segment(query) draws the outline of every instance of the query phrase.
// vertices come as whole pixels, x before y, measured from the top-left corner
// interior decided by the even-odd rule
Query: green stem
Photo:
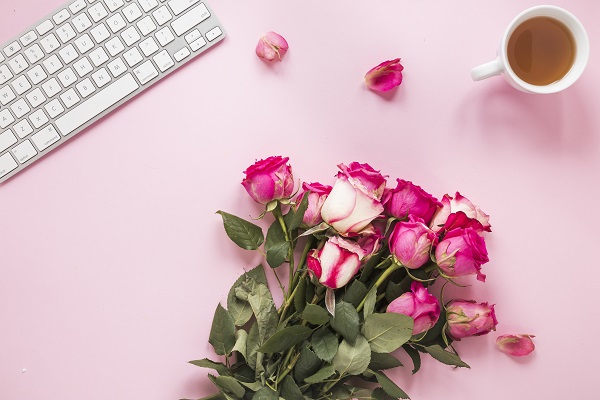
[[[292,371],[300,356],[299,352],[294,358],[292,361],[278,377],[276,383],[277,385]],[[285,365],[285,364],[286,363],[282,364]]]
[[[276,207],[273,211],[274,216],[276,217],[283,231],[285,239],[289,246],[288,250],[289,270],[289,282],[288,291],[292,290],[294,275],[294,259],[293,255],[294,245],[289,236],[287,228],[281,210],[281,205],[279,202]]]
[[[385,281],[393,272],[402,267],[401,265],[393,261],[392,262],[392,263],[382,274],[370,289],[369,292],[374,286],[374,288],[378,288],[381,284],[385,282]],[[367,296],[365,296],[357,308],[357,311],[360,312],[364,306]]]

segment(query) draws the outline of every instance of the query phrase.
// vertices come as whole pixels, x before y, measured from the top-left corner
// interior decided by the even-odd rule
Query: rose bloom
[[[347,236],[359,232],[369,225],[371,221],[381,214],[383,210],[381,200],[385,186],[386,180],[380,173],[367,164],[354,162],[347,166],[343,164],[338,165],[341,171],[337,176],[337,180],[331,192],[324,203],[321,212],[323,220],[341,234]]]
[[[314,182],[316,183],[303,183],[302,187],[304,191],[297,197],[296,203],[299,204],[303,200],[304,196],[308,196],[308,206],[303,217],[303,225],[310,228],[315,226],[322,222],[321,211],[325,200],[333,188],[328,185],[324,185]]]
[[[287,41],[280,35],[272,31],[267,33],[260,38],[255,50],[258,57],[262,59],[270,62],[276,60],[281,61],[281,57],[285,54],[289,47]]]
[[[477,206],[473,204],[470,200],[463,196],[457,191],[454,198],[446,194],[441,201],[442,207],[434,215],[430,225],[433,231],[437,232],[442,229],[449,230],[457,228],[464,228],[471,227],[479,231],[491,231],[491,226],[489,223],[489,216],[485,213]],[[449,218],[454,214],[461,213],[465,214],[458,217]]]
[[[361,235],[357,238],[357,243],[364,251],[365,255],[362,259],[363,262],[365,262],[381,249],[382,244],[381,242],[384,237],[379,229],[371,225],[361,231]]]
[[[356,243],[336,236],[330,238],[321,249],[316,249],[309,253],[307,260],[307,266],[312,275],[318,279],[320,283],[329,288],[336,289],[345,286],[356,274],[359,270],[361,265],[361,260],[365,255],[364,250]]]
[[[414,321],[414,325],[412,334],[415,335],[425,332],[435,325],[440,315],[440,306],[438,301],[419,281],[414,281],[411,286],[411,291],[403,294],[391,302],[388,306],[386,312],[396,313],[410,316]]]
[[[519,357],[528,355],[536,348],[532,340],[536,336],[525,334],[512,334],[510,335],[502,335],[497,338],[496,342],[498,349],[506,354]]]
[[[415,269],[420,267],[430,260],[430,253],[431,247],[436,239],[435,233],[425,225],[421,219],[415,219],[412,216],[409,221],[401,221],[396,224],[392,233],[389,239],[389,247],[390,251],[399,262],[408,268]]]
[[[257,202],[261,204],[266,204],[274,200],[288,198],[292,195],[294,188],[294,180],[292,174],[291,166],[287,164],[289,157],[272,156],[266,159],[258,161],[247,169],[244,173],[246,177],[242,182],[242,184],[250,196]]]
[[[476,274],[478,280],[485,282],[485,275],[480,272],[481,265],[489,261],[484,238],[479,235],[478,232],[471,228],[464,229],[455,229],[447,233],[443,240],[438,243],[435,252],[436,261],[439,267],[447,276],[456,277]]]
[[[447,333],[455,340],[459,340],[466,337],[484,335],[495,329],[498,322],[495,315],[494,309],[494,305],[488,305],[488,303],[477,303],[471,300],[453,300],[446,306],[447,328]]]
[[[438,200],[418,186],[409,181],[397,179],[397,187],[394,189],[386,189],[383,198],[383,202],[386,212],[390,215],[398,219],[402,219],[410,215],[424,219],[424,224],[429,224],[433,215],[442,204]]]

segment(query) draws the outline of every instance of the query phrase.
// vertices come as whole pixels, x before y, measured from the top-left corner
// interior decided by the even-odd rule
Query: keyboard
[[[225,37],[225,31],[208,5],[200,0],[72,0],[0,47],[0,184],[68,140],[96,121],[218,43]]]

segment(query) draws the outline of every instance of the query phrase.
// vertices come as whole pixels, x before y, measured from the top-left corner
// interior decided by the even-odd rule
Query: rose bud
[[[402,83],[402,71],[404,68],[400,63],[400,57],[393,60],[386,61],[368,71],[365,76],[365,81],[368,88],[376,91],[383,92],[388,91],[398,86]]]
[[[487,303],[476,303],[475,301],[459,300],[451,300],[446,307],[447,327],[447,333],[455,340],[459,340],[466,337],[484,335],[495,329],[498,322],[495,317],[494,306]]]
[[[357,243],[363,250],[365,254],[361,261],[365,262],[381,249],[381,241],[384,237],[379,229],[371,225],[361,231],[361,236],[358,238]]]
[[[257,202],[261,204],[266,204],[274,200],[288,198],[292,195],[294,188],[294,182],[292,174],[291,166],[287,164],[289,157],[272,156],[266,159],[258,161],[247,169],[244,173],[247,177],[243,180],[242,184],[250,196]]]
[[[270,62],[276,60],[281,61],[281,58],[289,48],[287,41],[280,35],[274,32],[268,32],[260,38],[258,43],[256,47],[256,53],[258,57],[265,60]]]
[[[321,212],[323,220],[341,234],[345,236],[359,232],[370,224],[372,220],[381,214],[383,210],[381,199],[385,186],[386,180],[382,175],[367,164],[354,162],[349,165],[339,164],[341,171],[337,176],[337,180],[331,192],[324,203]]]
[[[414,281],[411,286],[411,292],[406,292],[391,302],[387,308],[387,312],[402,314],[409,316],[414,319],[414,325],[412,334],[415,335],[422,333],[434,326],[438,319],[440,314],[440,306],[438,301],[419,281]]]
[[[443,239],[437,245],[435,252],[436,262],[445,275],[452,277],[456,277],[476,274],[478,280],[485,282],[485,275],[480,272],[481,265],[489,261],[484,238],[479,235],[478,232],[471,228],[464,229],[455,229],[447,233]]]
[[[514,356],[525,356],[531,353],[536,348],[532,340],[536,336],[525,334],[516,334],[514,335],[502,335],[497,338],[496,343],[499,350],[509,355]]]
[[[421,219],[416,219],[413,217],[408,221],[401,221],[397,223],[389,239],[389,248],[392,255],[403,265],[411,269],[415,269],[420,267],[430,260],[430,253],[431,247],[436,239],[435,233],[426,226]]]
[[[325,200],[333,188],[328,185],[323,185],[319,183],[303,183],[302,187],[304,191],[297,197],[296,203],[299,204],[303,200],[304,196],[308,195],[308,206],[304,215],[302,223],[306,227],[314,227],[323,221],[321,215],[321,210]]]
[[[386,189],[383,198],[383,202],[386,212],[390,215],[398,219],[403,219],[410,215],[423,219],[425,224],[429,224],[432,217],[439,207],[442,207],[442,203],[418,186],[409,181],[397,179],[397,187],[394,189]]]
[[[484,230],[490,232],[492,227],[489,223],[489,216],[485,213],[477,206],[473,204],[470,200],[463,196],[457,191],[454,198],[446,194],[441,201],[443,207],[437,211],[433,217],[430,226],[435,233],[443,229],[448,231],[457,228],[464,228],[471,227],[479,231]],[[460,212],[465,215],[451,216]]]
[[[321,249],[316,249],[311,252],[307,259],[307,263],[308,269],[311,273],[321,284],[332,289],[336,289],[345,286],[356,274],[359,270],[361,265],[361,260],[365,255],[363,249],[356,243],[344,239],[340,237],[334,236],[325,243]]]

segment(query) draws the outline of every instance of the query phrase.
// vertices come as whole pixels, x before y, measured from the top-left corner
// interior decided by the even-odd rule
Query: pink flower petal
[[[400,59],[398,57],[397,59],[386,61],[368,71],[365,76],[365,82],[370,89],[382,92],[388,91],[398,86],[402,83],[402,72],[404,68],[400,63]]]
[[[274,32],[268,32],[260,38],[258,43],[256,47],[256,53],[258,57],[267,61],[272,61],[277,60],[281,61],[281,58],[289,48],[287,41],[280,35]]]
[[[496,343],[499,350],[506,354],[513,356],[525,356],[531,353],[536,348],[532,340],[536,336],[525,334],[512,334],[510,335],[502,335],[497,338]]]

